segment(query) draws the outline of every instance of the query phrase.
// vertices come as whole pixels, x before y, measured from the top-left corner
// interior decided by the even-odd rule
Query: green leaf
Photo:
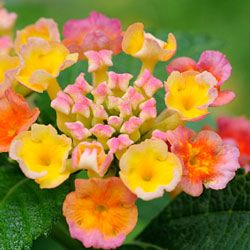
[[[61,72],[57,80],[58,80],[59,83],[62,89],[64,89],[67,85],[72,84],[74,83],[76,78],[78,77],[81,72],[85,73],[85,79],[90,82],[90,74],[88,73],[87,66],[88,68],[87,60],[83,61],[78,62],[72,66]]]
[[[126,244],[122,246],[119,248],[117,249],[120,250],[166,250],[162,248],[161,247],[146,243],[140,242],[134,242],[130,244]]]
[[[39,117],[37,121],[37,122],[43,124],[50,124],[54,126],[56,126],[56,113],[55,111],[50,105],[51,102],[49,97],[47,93],[45,92],[41,94],[39,93],[35,93],[32,97],[37,108],[38,107],[40,111],[40,113]]]
[[[117,73],[129,73],[133,75],[134,76],[134,80],[137,78],[135,78],[140,72],[140,68],[141,64],[139,60],[122,52],[122,53],[118,55],[113,57],[113,66],[109,69]]]
[[[178,48],[177,46],[177,51],[175,55],[175,57],[186,56],[190,57],[196,60],[198,59],[201,53],[205,50],[217,50],[221,48],[222,48],[224,43],[222,41],[210,36],[202,34],[198,35],[192,35],[191,33],[181,32],[175,32]]]
[[[170,197],[166,194],[164,196],[150,201],[146,201],[139,199],[137,200],[136,204],[138,208],[138,222],[136,226],[132,232],[127,236],[126,241],[128,243],[139,235],[143,230],[150,222],[150,221],[158,215],[170,201]]]
[[[138,240],[158,245],[163,248],[189,250],[196,249],[203,250],[220,249],[241,250],[249,248],[250,240],[250,174],[246,175],[239,175],[230,183],[226,189],[218,191],[214,190],[207,190],[198,198],[194,198],[183,193],[176,198],[157,218],[153,220],[145,230],[138,238]]]
[[[9,158],[8,157],[8,153],[0,153],[0,166],[11,164],[17,163],[16,162]]]
[[[65,183],[58,188],[49,190],[41,190],[37,184],[32,180],[26,179],[16,166],[8,165],[0,166],[0,249],[9,250],[29,249],[32,245],[32,241],[40,236],[40,235],[49,233],[53,225],[61,216],[61,207],[65,196],[69,190],[69,183]]]
[[[201,130],[205,127],[207,126],[211,127],[211,128],[216,130],[217,125],[216,123],[216,119],[215,115],[214,115],[210,113],[206,117],[201,120],[194,122],[189,122],[187,123],[187,127],[188,127],[196,131],[200,131]]]
[[[46,249],[61,250],[73,250],[71,249],[78,250],[82,250],[86,249],[80,241],[71,238],[69,231],[68,226],[64,218],[61,218],[61,219],[53,228],[50,234],[51,235],[43,235],[37,239],[34,243],[32,247],[32,250],[42,250]]]

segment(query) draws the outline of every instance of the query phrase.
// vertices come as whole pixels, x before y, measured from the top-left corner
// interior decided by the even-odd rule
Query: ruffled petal
[[[218,94],[217,98],[216,98],[212,104],[209,105],[214,107],[218,106],[222,106],[227,104],[234,100],[234,99],[236,96],[234,92],[229,90],[222,90],[224,91],[219,91]]]
[[[38,117],[40,112],[37,108],[33,109],[34,110],[30,109],[28,105],[22,96],[17,95],[12,89],[8,89],[0,100],[0,115],[1,119],[0,142],[0,152],[7,152],[12,141],[14,137],[23,131],[28,130],[31,125],[35,122]]]
[[[126,235],[132,231],[136,224],[138,213],[136,206],[135,207],[136,196],[131,193],[124,185],[120,179],[116,177],[109,178],[103,179],[92,178],[87,180],[79,179],[75,181],[76,190],[67,195],[63,205],[63,212],[69,226],[71,237],[81,241],[85,247],[89,247],[105,249],[114,249],[120,246],[124,242]]]
[[[167,144],[160,140],[154,139],[150,139],[138,144],[130,146],[126,152],[122,156],[119,163],[120,169],[120,177],[126,186],[134,193],[140,198],[145,200],[149,200],[163,196],[165,190],[169,192],[173,190],[179,182],[181,178],[182,171],[182,167],[181,163],[177,157],[173,153],[169,153]]]
[[[20,167],[23,172],[28,178],[33,179],[40,185],[40,188],[54,188],[58,186],[68,178],[70,174],[70,170],[68,169],[66,164],[69,153],[71,149],[71,139],[63,135],[58,135],[56,130],[51,125],[45,126],[46,125],[33,124],[30,131],[25,131],[20,133],[15,137],[10,146],[9,157],[17,161],[18,161]],[[54,150],[47,150],[52,149]]]
[[[169,74],[173,72],[174,71],[184,72],[190,70],[196,70],[196,62],[192,59],[188,57],[180,57],[171,61],[166,68],[166,70]]]
[[[228,60],[227,60],[225,55],[218,51],[207,50],[202,53],[197,63],[197,67],[199,71],[207,71],[213,74],[216,78],[219,86],[221,85],[230,77],[232,68]]]

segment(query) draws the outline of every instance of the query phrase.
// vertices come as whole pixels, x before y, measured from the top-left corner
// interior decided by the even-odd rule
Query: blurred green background
[[[41,16],[54,18],[58,22],[61,29],[65,21],[71,18],[81,18],[86,17],[90,11],[95,10],[102,12],[110,16],[119,18],[122,22],[124,28],[131,23],[137,21],[143,21],[147,27],[153,30],[158,29],[162,29],[173,32],[187,32],[195,35],[205,34],[215,39],[222,41],[223,45],[220,50],[227,55],[233,67],[233,75],[223,88],[232,88],[237,94],[238,98],[234,100],[234,102],[222,109],[217,109],[217,114],[224,113],[236,115],[245,115],[250,116],[249,100],[250,88],[249,84],[250,72],[249,62],[250,60],[250,48],[249,44],[250,38],[250,0],[244,0],[237,1],[233,0],[137,0],[118,0],[114,1],[100,0],[5,0],[6,7],[13,11],[17,12],[19,16],[17,27],[21,28],[26,25],[35,21]]]
[[[250,38],[250,1],[248,0],[151,0],[118,0],[114,1],[100,0],[7,0],[5,3],[8,9],[17,13],[19,17],[17,23],[18,29],[36,21],[39,17],[51,17],[57,21],[61,31],[63,25],[68,19],[75,18],[83,18],[87,16],[90,11],[95,10],[99,11],[111,17],[117,17],[122,21],[124,29],[130,24],[137,21],[142,21],[149,30],[166,30],[166,36],[169,31],[178,34],[183,34],[197,36],[209,36],[215,43],[208,42],[206,49],[219,49],[226,54],[233,67],[233,74],[229,81],[224,85],[224,89],[233,89],[237,94],[237,98],[230,104],[225,107],[216,109],[213,115],[217,116],[221,114],[238,115],[245,115],[250,117],[249,99],[250,89],[248,81],[250,78],[250,69],[249,65],[250,57],[250,48],[249,44]],[[149,215],[154,216],[169,200],[165,197],[164,199],[156,200],[151,204],[140,204],[140,212],[141,216],[138,231],[149,219]],[[71,249],[60,246],[50,238],[46,240],[42,236],[34,245],[34,250],[45,249]],[[189,51],[187,42],[185,51]],[[180,39],[179,44],[186,40]],[[196,53],[189,52],[188,56]],[[196,42],[203,41],[198,39]],[[55,234],[53,238],[57,238]]]

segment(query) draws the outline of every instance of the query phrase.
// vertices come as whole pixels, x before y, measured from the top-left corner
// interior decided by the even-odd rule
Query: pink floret
[[[141,76],[138,80],[135,81],[135,85],[138,87],[143,89],[145,93],[148,97],[152,97],[156,92],[159,89],[163,87],[163,83],[158,79],[153,76],[149,70],[145,69]]]
[[[97,51],[105,49],[113,51],[114,54],[118,54],[121,50],[122,33],[121,24],[118,19],[112,19],[107,17],[100,13],[96,12],[91,12],[89,17],[85,19],[74,20],[70,20],[65,23],[63,30],[63,34],[65,38],[63,42],[68,48],[72,52],[78,52],[80,55],[80,59],[84,59],[84,52],[91,50]]]
[[[71,110],[71,106],[73,105],[73,100],[65,93],[63,91],[59,91],[57,94],[57,96],[51,103],[51,107],[58,111],[68,115],[69,114]]]

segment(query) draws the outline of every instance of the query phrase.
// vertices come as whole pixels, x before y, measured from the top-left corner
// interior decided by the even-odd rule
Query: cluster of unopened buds
[[[63,205],[63,213],[68,223],[71,236],[81,241],[85,247],[112,249],[121,245],[136,225],[138,213],[135,203],[137,199],[150,200],[160,197],[166,192],[178,193],[183,191],[192,196],[200,196],[205,188],[218,190],[225,188],[240,166],[248,171],[250,166],[250,147],[247,143],[250,139],[250,123],[243,118],[218,118],[218,133],[207,128],[197,133],[185,126],[186,122],[194,122],[203,118],[209,113],[210,108],[227,104],[234,99],[235,95],[232,91],[220,89],[231,74],[231,65],[223,54],[217,51],[204,51],[197,62],[190,58],[185,57],[173,59],[166,67],[166,79],[164,83],[153,75],[154,68],[159,61],[166,62],[174,56],[177,48],[176,40],[174,34],[169,34],[166,42],[161,40],[146,32],[142,23],[133,23],[123,33],[118,19],[111,19],[99,13],[93,12],[85,19],[68,21],[63,28],[64,41],[61,41],[57,25],[52,19],[41,18],[37,22],[18,31],[14,39],[12,34],[16,15],[0,8],[0,115],[1,119],[0,140],[0,152],[9,152],[9,158],[17,161],[24,175],[39,184],[41,188],[55,188],[67,180],[72,173],[87,171],[88,179],[75,178],[75,191],[68,194]],[[56,111],[57,127],[35,123],[39,115],[39,108],[31,109],[24,97],[33,92],[48,92],[51,102],[51,107]],[[62,90],[57,81],[60,71],[82,60],[88,60],[88,71],[92,76],[92,82],[87,82],[84,72],[77,76],[75,81]],[[112,56],[123,52],[142,61],[142,67],[138,77],[125,72],[113,72],[108,69],[113,65]],[[156,107],[157,102],[155,94],[164,88],[166,109],[158,115]]]

